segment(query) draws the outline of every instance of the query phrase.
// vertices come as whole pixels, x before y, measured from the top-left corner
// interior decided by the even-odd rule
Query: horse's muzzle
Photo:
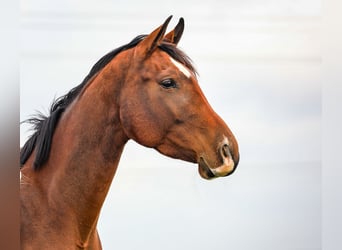
[[[235,161],[234,161],[233,157],[230,152],[228,144],[224,144],[220,149],[220,154],[222,158],[223,162],[223,164],[219,166],[214,168],[210,166],[204,158],[205,157],[200,157],[200,158],[198,162],[199,168],[199,173],[202,178],[207,179],[212,179],[218,177],[224,177],[229,175],[233,173],[235,170],[237,166],[239,161],[239,157],[237,157]]]

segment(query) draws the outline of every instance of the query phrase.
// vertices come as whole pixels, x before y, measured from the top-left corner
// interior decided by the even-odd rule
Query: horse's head
[[[199,164],[199,173],[204,179],[226,176],[232,173],[238,165],[239,157],[238,144],[233,134],[223,120],[216,114],[207,101],[198,84],[195,71],[192,67],[189,60],[176,46],[183,32],[184,22],[181,18],[175,29],[165,35],[166,28],[171,18],[170,16],[163,24],[143,39],[133,50],[129,69],[121,90],[120,105],[120,118],[125,132],[128,137],[145,146],[154,148],[163,154],[171,157]]]

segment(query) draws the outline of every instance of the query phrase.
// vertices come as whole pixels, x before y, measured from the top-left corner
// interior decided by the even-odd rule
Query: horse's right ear
[[[161,42],[162,41],[166,31],[168,25],[172,17],[172,15],[168,17],[164,23],[147,36],[144,40],[140,42],[136,48],[138,52],[139,56],[141,56],[145,58],[149,56],[150,56],[153,51]]]
[[[182,18],[180,18],[178,23],[174,29],[167,34],[165,35],[164,40],[167,40],[165,41],[175,44],[173,45],[177,45],[181,38],[184,30],[184,19]]]

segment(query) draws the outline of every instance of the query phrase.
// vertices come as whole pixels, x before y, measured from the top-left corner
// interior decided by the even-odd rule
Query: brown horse
[[[185,21],[181,18],[175,29],[164,35],[171,16],[164,23],[150,34],[139,36],[126,45],[114,50],[100,59],[93,67],[83,82],[53,104],[48,117],[40,116],[28,120],[34,124],[35,131],[21,150],[21,249],[102,249],[96,227],[100,211],[118,165],[121,153],[127,141],[132,139],[144,146],[154,148],[164,155],[198,164],[200,176],[206,179],[226,176],[234,172],[239,160],[238,145],[231,131],[220,117],[213,111],[199,87],[195,71],[188,57],[176,47],[181,37]]]

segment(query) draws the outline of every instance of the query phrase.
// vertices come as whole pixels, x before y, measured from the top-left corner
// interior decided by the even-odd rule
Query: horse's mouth
[[[205,158],[200,157],[198,164],[198,170],[201,177],[208,180],[212,179],[216,177],[213,173],[208,165],[204,159]]]

